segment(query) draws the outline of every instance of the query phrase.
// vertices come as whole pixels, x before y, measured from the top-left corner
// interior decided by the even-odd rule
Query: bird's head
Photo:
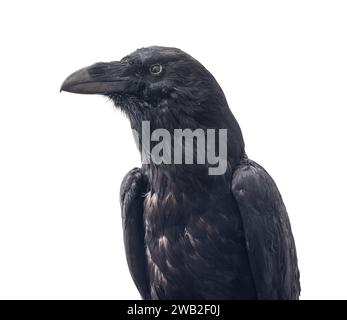
[[[146,48],[139,49],[120,60],[107,63],[98,63],[74,72],[62,84],[61,90],[81,94],[99,94],[107,96],[113,100],[116,106],[120,107],[130,119],[132,126],[136,129],[142,121],[151,121],[152,127],[160,127],[169,129],[173,126],[180,128],[208,126],[215,122],[214,126],[218,126],[218,122],[223,118],[223,110],[219,109],[227,106],[223,92],[214,78],[203,65],[186,53],[176,48],[154,46]]]
[[[146,132],[150,135],[157,129],[164,129],[172,134],[178,129],[202,130],[205,134],[210,129],[227,129],[227,150],[232,163],[237,163],[244,153],[244,147],[242,134],[237,122],[229,108],[222,90],[213,76],[203,65],[186,53],[176,48],[154,46],[146,48],[139,49],[120,60],[107,63],[98,63],[79,70],[70,75],[63,83],[61,89],[68,92],[84,94],[99,94],[109,97],[130,119],[132,129],[139,135],[138,147],[143,150],[149,148],[142,148],[141,132],[143,132],[144,124],[150,122],[150,128]],[[173,147],[170,143],[164,148],[169,149]],[[198,150],[193,149],[193,153],[197,154]],[[182,143],[178,148],[184,148]],[[215,142],[212,138],[211,143]]]

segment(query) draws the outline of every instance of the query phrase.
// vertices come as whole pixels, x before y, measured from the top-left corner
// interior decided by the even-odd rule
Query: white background
[[[248,155],[266,168],[278,184],[288,209],[296,242],[301,273],[302,299],[347,299],[347,249],[346,175],[347,55],[347,1],[186,1],[2,1],[0,5],[0,244],[0,298],[35,299],[139,299],[127,268],[123,247],[118,193],[121,181],[126,172],[140,163],[127,119],[103,97],[59,93],[60,84],[72,71],[98,61],[116,60],[142,46],[159,45],[179,47],[201,61],[215,76],[223,88],[233,111],[243,130]]]

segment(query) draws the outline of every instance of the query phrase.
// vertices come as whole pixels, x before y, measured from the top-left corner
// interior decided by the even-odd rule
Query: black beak
[[[131,76],[130,78],[128,67],[125,63],[116,61],[108,63],[97,63],[91,66],[79,70],[70,75],[63,83],[60,91],[65,91],[73,93],[86,94],[101,94],[105,95],[114,94],[125,92],[128,92],[132,85]]]

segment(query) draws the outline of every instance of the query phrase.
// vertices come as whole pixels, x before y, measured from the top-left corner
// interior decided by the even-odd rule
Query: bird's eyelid
[[[163,70],[163,68],[162,64],[156,63],[155,63],[151,65],[149,69],[151,73],[155,75],[159,75]]]

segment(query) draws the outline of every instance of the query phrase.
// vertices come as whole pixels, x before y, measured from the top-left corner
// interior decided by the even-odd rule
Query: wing
[[[258,296],[258,299],[298,299],[300,292],[299,273],[295,245],[287,212],[281,196],[274,181],[270,176],[263,168],[253,161],[247,160],[237,168],[233,175],[232,190],[239,207],[244,229],[250,264],[253,275]]]
[[[149,299],[149,294],[145,255],[144,236],[143,209],[143,203],[144,195],[146,192],[146,183],[140,168],[135,168],[128,173],[124,178],[121,185],[120,198],[122,215],[123,231],[123,235],[127,261],[130,272],[135,284],[143,299]]]

